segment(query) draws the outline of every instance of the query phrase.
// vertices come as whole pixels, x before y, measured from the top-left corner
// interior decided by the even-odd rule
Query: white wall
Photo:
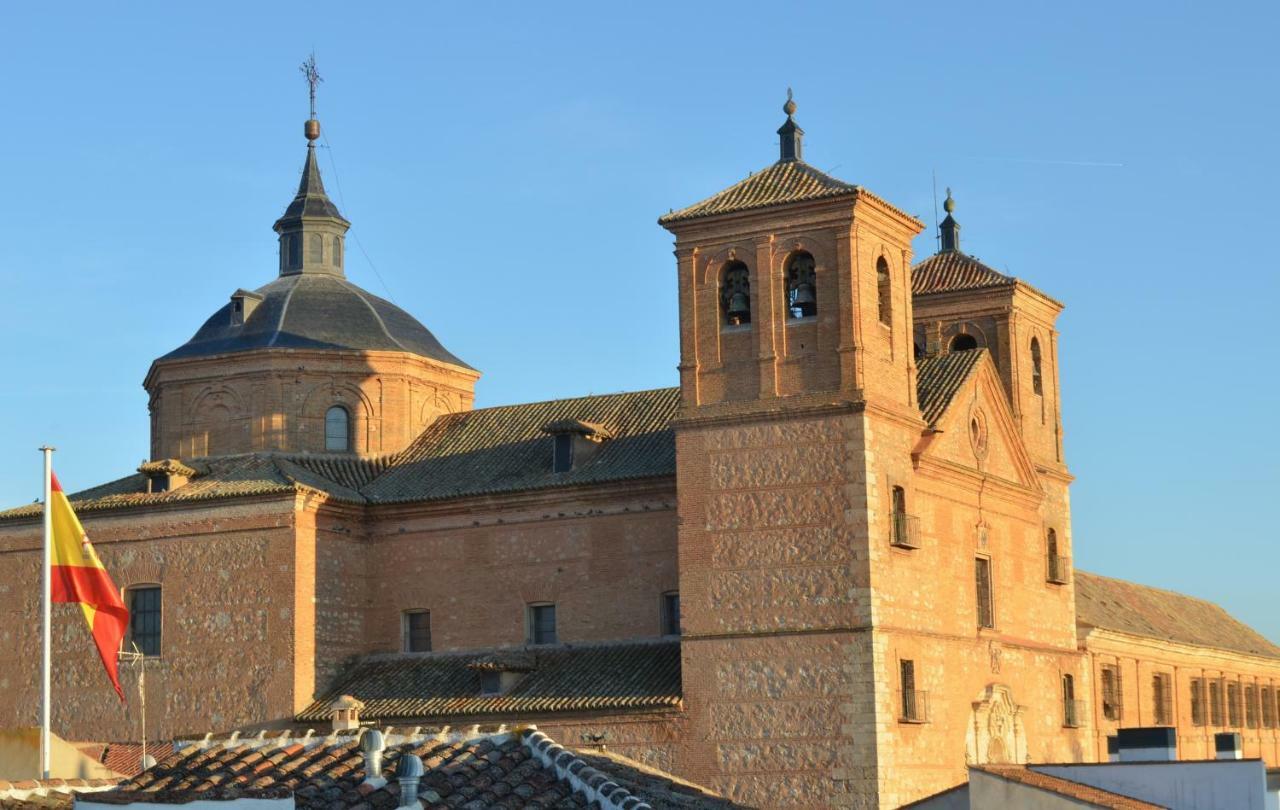
[[[1265,798],[1266,774],[1264,763],[1260,760],[1225,760],[1221,761],[1187,762],[1109,763],[1066,765],[1029,765],[1035,771],[1181,810],[1263,810],[1267,807]]]
[[[91,800],[82,800],[77,797],[74,810],[124,810],[129,807],[133,810],[294,810],[295,802],[292,797],[279,799],[240,799],[220,801],[203,800],[182,804],[168,804],[145,802],[129,804],[114,804],[96,803]]]

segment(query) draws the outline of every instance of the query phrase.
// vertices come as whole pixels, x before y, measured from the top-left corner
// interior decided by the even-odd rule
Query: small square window
[[[528,606],[527,623],[527,635],[528,643],[537,645],[554,644],[558,642],[556,619],[556,606],[552,604],[536,604]]]
[[[501,693],[502,672],[492,670],[486,670],[480,672],[480,694],[487,696],[497,695]]]

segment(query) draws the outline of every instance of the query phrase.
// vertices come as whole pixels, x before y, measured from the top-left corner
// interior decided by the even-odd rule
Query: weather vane
[[[323,81],[317,70],[314,51],[305,62],[300,67],[309,85],[310,105],[310,119],[316,119],[316,90],[318,83]]]

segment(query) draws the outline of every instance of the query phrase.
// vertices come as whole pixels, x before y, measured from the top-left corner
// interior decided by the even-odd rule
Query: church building
[[[1280,766],[1280,647],[1203,600],[1076,570],[1059,383],[1061,301],[966,254],[950,191],[937,252],[917,261],[912,247],[926,225],[877,194],[806,164],[795,102],[787,99],[776,161],[729,188],[658,219],[673,238],[680,332],[677,387],[474,409],[475,370],[408,312],[354,285],[345,275],[347,220],[326,193],[315,155],[320,123],[306,122],[307,151],[297,193],[276,222],[279,265],[228,274],[228,296],[188,342],[156,358],[145,377],[151,420],[150,458],[133,473],[70,497],[133,614],[127,644],[145,654],[148,740],[199,738],[207,732],[325,729],[333,722],[407,726],[534,723],[559,741],[618,753],[751,806],[893,808],[965,782],[969,764],[1106,761],[1108,741],[1121,727],[1173,727],[1179,758],[1213,758],[1215,732],[1240,732],[1244,754]],[[0,724],[33,725],[39,700],[40,503],[0,513]],[[53,731],[70,740],[137,740],[140,717],[117,702],[77,618],[59,607],[54,622]],[[121,667],[127,693],[136,692],[139,664]]]

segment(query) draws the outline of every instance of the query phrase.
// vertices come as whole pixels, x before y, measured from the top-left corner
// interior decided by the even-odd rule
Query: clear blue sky
[[[1280,3],[733,4],[360,4],[31,4],[8,6],[0,39],[0,278],[7,301],[0,329],[6,383],[0,391],[0,503],[29,503],[39,492],[38,444],[57,444],[57,467],[71,489],[128,474],[148,452],[146,396],[140,384],[152,359],[182,343],[238,287],[258,287],[276,274],[274,222],[292,195],[304,155],[305,84],[296,67],[314,47],[324,79],[319,108],[330,150],[321,159],[327,182],[373,264],[351,249],[348,276],[420,317],[453,352],[483,371],[477,405],[673,385],[677,360],[676,289],[670,238],[654,220],[772,163],[786,86],[794,86],[810,162],[932,221],[931,172],[955,190],[967,250],[1067,302],[1060,324],[1067,458],[1073,472],[1074,542],[1079,567],[1212,598],[1280,642],[1280,545],[1271,508],[1278,488],[1271,314],[1278,291],[1274,254],[1280,73],[1274,53]],[[929,234],[918,239],[917,255],[933,252]]]

